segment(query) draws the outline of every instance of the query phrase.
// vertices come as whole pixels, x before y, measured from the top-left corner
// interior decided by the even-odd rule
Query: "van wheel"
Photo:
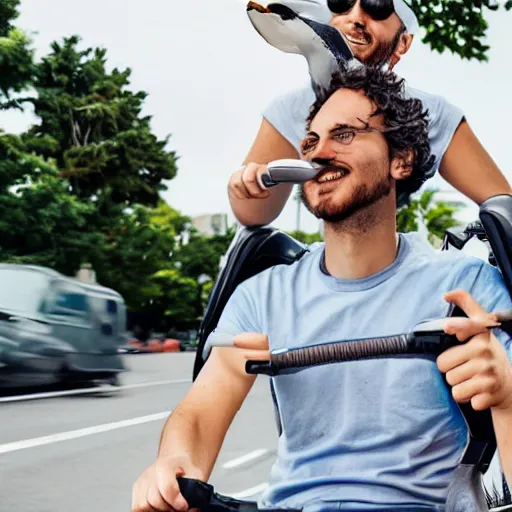
[[[121,386],[121,380],[118,374],[116,374],[104,379],[104,384],[105,383],[112,386],[117,387]]]
[[[63,361],[60,368],[56,373],[55,375],[56,381],[60,384],[64,385],[68,385],[71,381],[71,377],[68,364],[64,359]]]

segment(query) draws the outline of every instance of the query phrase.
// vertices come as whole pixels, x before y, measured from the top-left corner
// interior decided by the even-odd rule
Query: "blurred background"
[[[254,139],[264,108],[276,95],[308,83],[306,63],[300,56],[283,54],[266,44],[248,23],[243,0],[134,1],[93,0],[83,3],[66,0],[0,0],[0,411],[0,512],[129,511],[131,484],[154,458],[162,423],[190,387],[198,329],[223,256],[237,231],[226,193],[227,179],[239,166]],[[512,110],[510,99],[511,2],[414,0],[423,30],[396,71],[413,86],[442,96],[463,109],[471,127],[508,178],[512,178],[509,127]],[[241,497],[253,496],[264,488],[275,451],[275,427],[266,382],[258,382],[228,435],[212,479],[219,491]],[[399,228],[427,232],[433,245],[438,247],[447,228],[459,229],[477,218],[478,209],[436,176],[399,215]],[[322,240],[321,224],[294,198],[273,225],[307,244]],[[500,470],[495,464],[487,476],[487,487],[504,494]],[[488,249],[476,240],[465,249],[484,260]]]

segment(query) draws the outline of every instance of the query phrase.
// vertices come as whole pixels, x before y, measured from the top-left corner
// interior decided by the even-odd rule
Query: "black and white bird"
[[[272,46],[284,52],[302,55],[307,61],[313,89],[316,94],[329,88],[333,74],[349,67],[362,65],[353,55],[351,48],[345,37],[340,31],[324,22],[321,16],[325,11],[311,12],[312,16],[307,17],[299,14],[287,5],[276,3],[271,3],[265,7],[255,2],[250,1],[247,5],[247,14],[252,24],[259,34]],[[316,4],[312,1],[312,6]]]

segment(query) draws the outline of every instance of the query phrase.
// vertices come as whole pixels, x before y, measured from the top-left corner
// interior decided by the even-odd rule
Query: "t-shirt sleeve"
[[[304,137],[306,125],[306,121],[310,108],[314,101],[314,95],[312,91],[305,88],[295,90],[279,96],[273,99],[262,112],[263,117],[285,138],[300,152],[300,142]]]
[[[474,282],[469,291],[476,301],[488,312],[503,310],[512,308],[512,300],[501,274],[497,268],[483,261],[477,272]],[[497,328],[492,330],[504,347],[508,355],[509,359],[512,364],[512,340],[511,336],[501,329]]]
[[[243,332],[260,332],[256,314],[256,305],[249,288],[243,282],[235,290],[229,299],[221,315],[215,331],[224,334],[237,335]]]
[[[428,109],[429,129],[429,140],[431,148],[431,154],[435,156],[435,161],[427,178],[431,178],[439,169],[443,157],[451,142],[455,132],[464,118],[464,114],[461,109],[448,101],[443,96],[429,94],[419,90],[410,88],[408,93],[412,96],[418,98],[422,101],[424,109]]]
[[[434,142],[432,143],[435,149],[435,173],[438,170],[442,159],[451,142],[455,132],[464,118],[464,113],[460,108],[450,103],[441,97],[437,97],[437,101],[434,108],[430,127],[431,137]]]

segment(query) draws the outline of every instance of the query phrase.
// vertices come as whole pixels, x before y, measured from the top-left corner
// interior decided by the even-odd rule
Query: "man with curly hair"
[[[289,183],[268,190],[262,185],[261,176],[267,172],[267,163],[284,158],[298,158],[300,151],[300,142],[304,136],[304,126],[309,107],[315,98],[314,88],[309,83],[305,85],[298,84],[291,90],[274,98],[263,111],[260,126],[241,168],[234,172],[229,179],[228,192],[232,211],[239,222],[244,226],[265,225],[274,222],[282,212],[293,188]],[[331,26],[344,35],[355,58],[366,65],[377,65],[393,69],[408,52],[418,30],[418,21],[411,5],[418,9],[422,2],[405,0],[279,0],[305,18]],[[429,117],[429,140],[433,157],[431,168],[425,170],[425,178],[431,178],[437,173],[452,186],[478,205],[495,194],[512,194],[512,189],[506,178],[476,136],[462,110],[442,97],[405,85],[407,94],[422,101]],[[277,47],[305,53],[309,42],[298,34],[308,33],[299,26],[295,31],[285,29],[285,20],[274,25],[275,32],[268,31]],[[309,61],[310,71],[315,68],[315,75],[324,66],[321,52]],[[407,196],[401,195],[399,206],[405,204]],[[254,72],[262,72],[258,67]]]
[[[311,212],[325,221],[325,244],[291,265],[277,265],[238,285],[224,309],[216,331],[234,336],[235,348],[215,348],[190,390],[169,418],[163,430],[157,459],[133,486],[133,512],[187,510],[188,506],[178,489],[176,475],[208,480],[229,426],[254,383],[255,376],[245,373],[245,360],[269,359],[269,351],[324,343],[334,340],[384,336],[408,331],[423,320],[447,316],[449,302],[459,305],[469,316],[445,323],[445,331],[470,341],[448,350],[437,359],[407,357],[367,360],[308,368],[296,373],[272,378],[282,430],[268,488],[260,498],[259,507],[301,509],[307,512],[334,510],[380,511],[443,510],[448,487],[467,440],[467,428],[456,402],[470,402],[476,410],[491,408],[502,466],[509,479],[512,475],[512,379],[510,338],[497,328],[491,333],[488,311],[512,307],[512,303],[499,272],[485,262],[454,252],[435,252],[419,235],[396,233],[397,191],[418,187],[425,167],[430,165],[426,112],[419,100],[405,98],[402,83],[393,73],[364,67],[336,78],[330,91],[314,105],[301,148],[304,158],[319,165],[319,175],[303,185],[303,198]],[[443,381],[443,373],[452,387],[453,397]]]

